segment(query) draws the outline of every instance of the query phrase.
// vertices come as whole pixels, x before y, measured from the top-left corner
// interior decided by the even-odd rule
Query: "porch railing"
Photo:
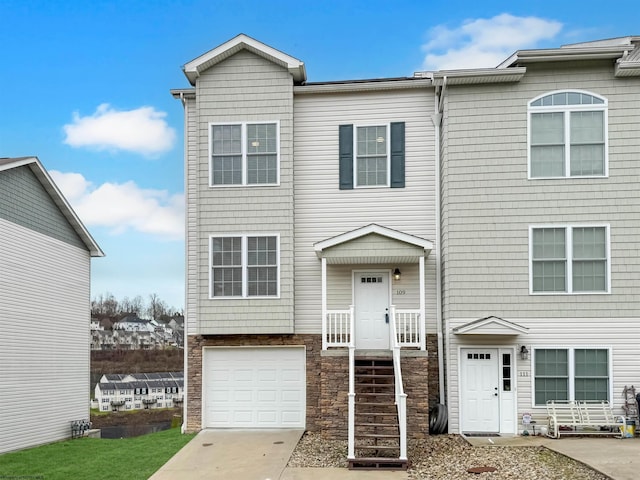
[[[327,347],[349,347],[352,342],[354,307],[350,305],[349,309],[343,310],[327,310],[325,320],[323,325],[324,343]]]
[[[390,308],[390,317],[395,320],[396,333],[395,337],[400,348],[423,348],[425,337],[424,322],[421,321],[421,313],[419,309],[397,309],[393,304]],[[341,310],[327,310],[325,318],[322,326],[323,332],[323,348],[336,347],[349,347],[353,340],[353,330],[354,308],[355,307],[351,306],[347,309]]]
[[[401,358],[400,354],[401,346],[398,340],[398,331],[396,327],[396,316],[392,315],[390,321],[390,344],[393,356],[393,362],[395,382],[395,401],[397,410],[397,414],[400,440],[400,451],[399,460],[407,460],[407,421],[406,404],[407,394],[404,393],[401,366]]]
[[[420,309],[397,309],[391,305],[391,316],[395,319],[397,336],[397,341],[400,347],[414,347],[421,348],[424,335],[424,326],[420,319]]]

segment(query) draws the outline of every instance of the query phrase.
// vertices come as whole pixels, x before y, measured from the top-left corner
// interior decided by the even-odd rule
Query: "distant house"
[[[89,379],[90,292],[90,265],[92,257],[100,257],[104,254],[72,209],[38,159],[34,157],[19,158],[0,158],[0,322],[1,327],[0,344],[0,417],[3,423],[0,429],[0,453],[60,440],[70,436],[70,421],[89,417],[87,400]]]
[[[122,411],[155,408],[169,408],[182,406],[184,379],[182,372],[162,372],[160,373],[104,374],[96,385],[94,393],[95,400],[94,404],[102,411]]]
[[[92,322],[91,337],[90,341],[92,350],[135,350],[139,349],[146,350],[160,349],[170,347],[183,347],[183,326],[172,320],[173,324],[167,324],[141,319],[134,315],[130,315],[115,323],[112,330],[106,330],[98,326],[97,322]],[[172,325],[176,326],[175,330]]]
[[[141,319],[135,315],[128,315],[119,321],[113,324],[113,329],[116,330],[139,331],[148,331],[150,332],[155,331],[156,326],[148,320]]]

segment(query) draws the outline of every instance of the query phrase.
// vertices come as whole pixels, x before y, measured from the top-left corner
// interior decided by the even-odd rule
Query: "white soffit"
[[[520,325],[495,316],[491,316],[469,322],[453,329],[453,333],[457,335],[512,335],[527,334],[529,329]]]

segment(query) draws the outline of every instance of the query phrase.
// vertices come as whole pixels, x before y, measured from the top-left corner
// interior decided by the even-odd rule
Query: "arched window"
[[[599,177],[608,176],[607,155],[607,100],[591,93],[579,91],[561,91],[549,93],[533,99],[529,104],[529,178]]]

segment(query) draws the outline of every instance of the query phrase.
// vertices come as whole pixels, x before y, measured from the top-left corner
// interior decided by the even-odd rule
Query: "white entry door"
[[[500,386],[498,349],[461,349],[461,376],[460,380],[461,402],[461,431],[467,433],[496,433],[500,431]]]
[[[389,272],[356,272],[354,276],[355,314],[355,343],[357,349],[388,349],[390,344],[389,339],[389,321],[388,317],[389,311]]]

